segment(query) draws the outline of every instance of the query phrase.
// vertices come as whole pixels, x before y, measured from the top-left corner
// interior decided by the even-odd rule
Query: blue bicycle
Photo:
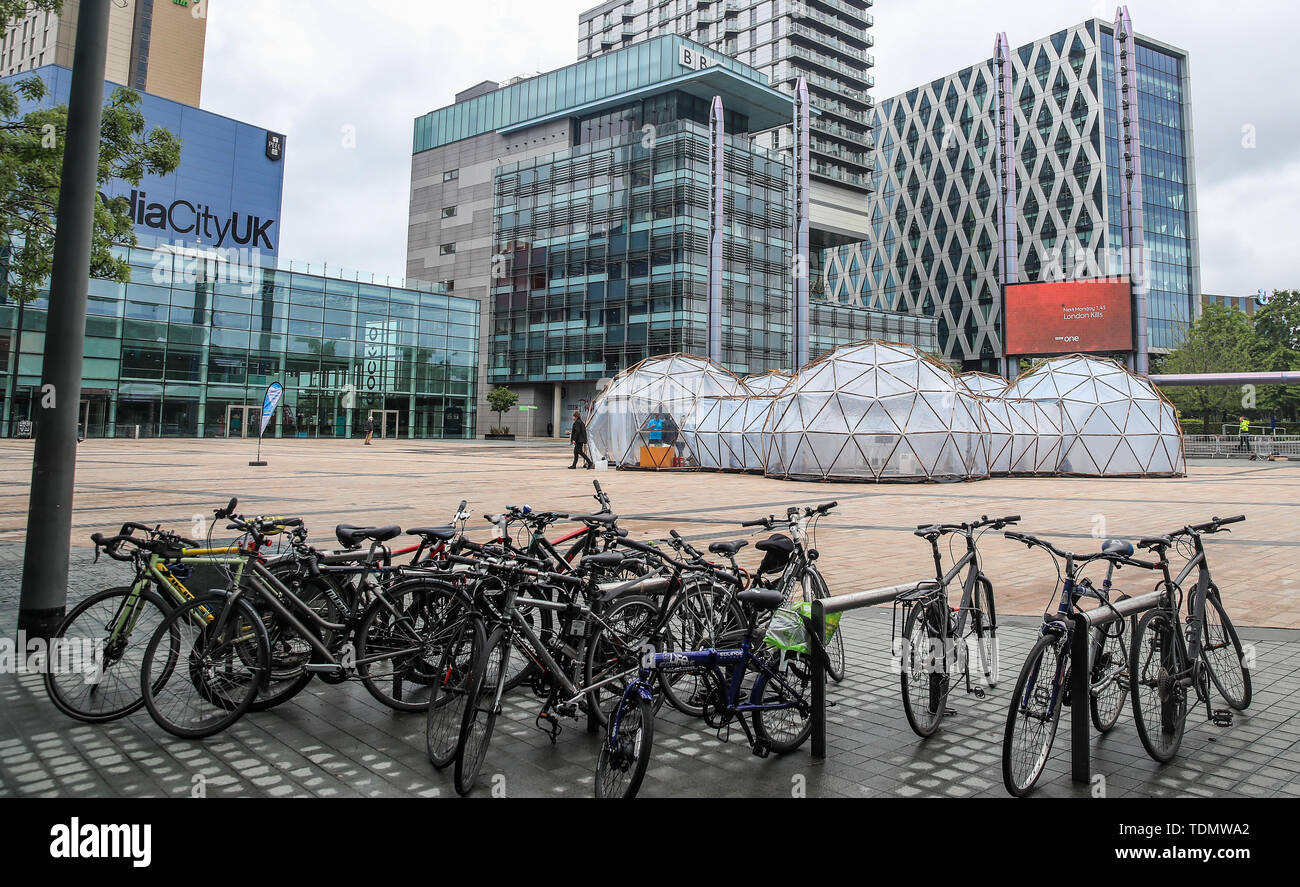
[[[746,612],[747,624],[737,648],[659,653],[646,646],[638,664],[630,662],[627,674],[637,673],[625,689],[608,722],[596,763],[595,796],[599,798],[635,797],[644,778],[652,750],[655,706],[654,673],[693,670],[702,674],[701,700],[704,721],[726,741],[732,723],[738,720],[754,754],[760,757],[791,751],[807,740],[811,729],[811,660],[806,653],[766,645],[759,627],[759,612],[771,613],[787,601],[782,591],[749,589],[735,596]],[[743,697],[745,679],[750,673],[754,676],[747,700]]]

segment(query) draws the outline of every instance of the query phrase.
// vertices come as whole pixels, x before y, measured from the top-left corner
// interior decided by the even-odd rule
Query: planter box
[[[505,435],[489,433],[485,435],[485,440],[504,440],[511,441],[515,440],[515,434],[505,434]]]

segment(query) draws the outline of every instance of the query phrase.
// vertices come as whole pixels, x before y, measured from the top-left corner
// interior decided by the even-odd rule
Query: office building
[[[1003,284],[1018,282],[1090,279],[1134,272],[1135,290],[1145,289],[1146,337],[1152,354],[1176,348],[1197,313],[1199,269],[1188,53],[1122,27],[1118,42],[1115,24],[1095,18],[1011,50],[1002,35],[993,57],[880,102],[875,112],[877,192],[872,196],[872,238],[828,251],[823,261],[824,296],[832,302],[936,317],[943,358],[968,369],[1004,371]],[[1131,77],[1132,99],[1122,97],[1120,81]],[[1013,146],[1004,168],[999,159],[999,144]],[[1008,198],[999,215],[999,194]]]
[[[110,5],[109,29],[105,79],[193,107],[200,104],[206,30],[206,3],[188,0],[114,0]],[[64,0],[60,13],[39,11],[29,7],[27,14],[0,32],[0,76],[14,75],[46,65],[72,66],[80,0]]]
[[[774,88],[793,96],[799,76],[806,78],[811,105],[819,111],[810,122],[810,261],[815,282],[819,277],[822,249],[865,239],[870,231],[866,196],[872,189],[872,107],[873,69],[872,0],[610,0],[579,14],[578,57],[588,59],[666,34],[685,36],[717,53],[736,59],[765,75]],[[754,141],[766,147],[788,151],[793,145],[793,128],[787,120],[779,127],[757,134]]]

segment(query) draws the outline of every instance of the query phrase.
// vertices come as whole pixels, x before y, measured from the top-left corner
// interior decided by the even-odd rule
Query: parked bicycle
[[[1250,673],[1239,637],[1223,605],[1221,593],[1211,576],[1203,540],[1204,535],[1228,531],[1225,525],[1245,521],[1244,514],[1185,527],[1173,533],[1140,540],[1139,546],[1150,550],[1159,558],[1158,567],[1163,574],[1161,606],[1144,614],[1135,631],[1131,653],[1134,717],[1140,739],[1148,753],[1159,762],[1167,762],[1176,755],[1182,740],[1189,711],[1188,696],[1191,689],[1205,706],[1208,721],[1218,726],[1231,726],[1233,710],[1244,711],[1250,704],[1253,693]],[[1184,554],[1188,561],[1176,577],[1172,576],[1168,554],[1171,548]],[[1227,702],[1229,709],[1211,709],[1211,683]],[[1198,574],[1191,593],[1184,595],[1183,585],[1194,570]],[[1179,617],[1184,596],[1187,604],[1185,619]]]
[[[970,523],[921,525],[913,533],[931,544],[937,580],[919,584],[916,590],[900,596],[896,601],[904,610],[902,643],[899,647],[900,685],[904,709],[910,727],[923,738],[936,732],[947,712],[953,676],[962,676],[966,692],[981,700],[985,695],[985,687],[971,682],[970,647],[974,646],[984,685],[995,688],[999,681],[999,657],[993,584],[982,569],[977,544],[982,533],[1019,522],[1019,514],[998,518],[983,517]],[[945,573],[939,539],[952,535],[962,535],[967,549]],[[957,609],[949,605],[949,588],[963,573],[962,594]]]

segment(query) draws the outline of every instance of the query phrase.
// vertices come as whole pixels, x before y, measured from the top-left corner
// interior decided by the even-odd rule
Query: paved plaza
[[[1300,587],[1292,574],[1300,541],[1300,463],[1193,463],[1187,478],[1171,480],[1019,478],[946,485],[796,483],[727,474],[567,471],[567,451],[556,445],[499,446],[477,443],[267,441],[267,469],[249,468],[250,441],[86,441],[80,444],[69,601],[130,577],[123,565],[103,559],[92,566],[88,535],[132,520],[182,526],[238,495],[242,511],[303,515],[318,542],[331,542],[334,523],[442,524],[463,496],[476,514],[514,504],[569,511],[588,510],[591,478],[601,479],[623,524],[638,538],[662,538],[671,527],[696,540],[745,538],[737,523],[797,504],[839,500],[842,508],[824,521],[816,542],[833,592],[841,593],[923,577],[931,567],[928,546],[909,532],[917,523],[1020,512],[1024,529],[1081,551],[1096,550],[1096,534],[1134,537],[1217,516],[1245,513],[1249,521],[1209,542],[1210,561],[1229,610],[1256,655],[1254,704],[1228,728],[1213,727],[1193,711],[1180,757],[1163,767],[1146,758],[1127,710],[1113,733],[1093,739],[1094,772],[1104,776],[1106,795],[1300,796]],[[0,795],[192,795],[293,796],[454,795],[450,773],[435,772],[423,754],[423,717],[390,712],[356,685],[313,684],[292,702],[274,711],[249,715],[225,733],[202,742],[177,741],[157,728],[144,712],[110,725],[85,725],[66,719],[48,703],[39,676],[0,674]],[[1003,682],[983,700],[955,691],[952,715],[932,739],[921,741],[907,728],[890,659],[891,613],[888,607],[852,613],[843,622],[849,657],[848,678],[831,688],[827,759],[815,763],[806,747],[783,757],[754,758],[737,731],[726,744],[702,724],[664,710],[643,795],[846,796],[1001,796],[1000,745],[1009,691],[1055,585],[1056,571],[1048,557],[990,533],[981,544],[985,570],[994,581],[1001,622]],[[596,739],[569,721],[555,746],[532,725],[540,705],[523,689],[510,697],[487,760],[481,795],[497,790],[511,796],[591,795]],[[30,442],[0,442],[0,638],[14,635],[30,470]],[[1070,783],[1068,711],[1039,794],[1088,795],[1094,788]],[[1118,583],[1131,594],[1149,589],[1152,575],[1123,570]]]

